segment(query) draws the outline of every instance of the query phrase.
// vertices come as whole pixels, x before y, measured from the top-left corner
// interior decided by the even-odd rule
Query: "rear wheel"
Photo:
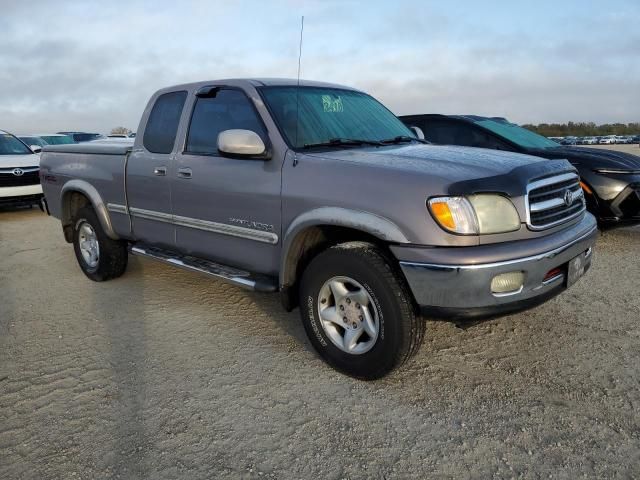
[[[325,361],[338,370],[354,377],[367,380],[380,378],[405,362],[419,349],[424,333],[424,321],[417,316],[404,278],[378,248],[371,244],[360,242],[351,242],[332,247],[315,257],[303,273],[300,290],[301,315],[305,329],[314,347]]]
[[[126,269],[128,259],[127,242],[114,240],[108,237],[104,231],[93,209],[89,207],[83,207],[77,213],[74,218],[73,246],[80,267],[87,277],[95,281],[104,281],[121,276]]]

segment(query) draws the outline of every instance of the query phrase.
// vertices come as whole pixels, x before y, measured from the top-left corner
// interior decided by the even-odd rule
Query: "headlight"
[[[478,233],[478,228],[476,216],[471,205],[467,199],[463,197],[440,197],[429,200],[428,204],[432,215],[441,227],[454,233],[470,235]]]
[[[593,170],[597,173],[604,174],[640,174],[640,169],[625,169],[605,168],[602,168]]]
[[[441,227],[450,232],[465,235],[503,233],[518,230],[520,226],[520,218],[513,204],[508,198],[494,194],[480,194],[467,197],[438,197],[429,200],[428,204],[430,212],[436,221]]]

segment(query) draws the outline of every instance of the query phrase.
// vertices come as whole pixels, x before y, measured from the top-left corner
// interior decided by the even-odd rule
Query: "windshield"
[[[285,86],[287,87],[265,87],[261,89],[265,101],[288,143],[294,148],[302,148],[306,145],[322,144],[337,139],[363,140],[376,142],[401,136],[414,137],[413,133],[394,115],[385,107],[369,95],[359,92],[334,88]],[[297,122],[296,107],[297,101],[299,106],[299,116]]]
[[[32,154],[33,152],[23,143],[11,134],[4,133],[0,133],[0,155],[13,155]]]
[[[50,136],[45,135],[40,137],[49,145],[56,145],[71,144],[75,143],[73,139],[69,136],[63,135]]]
[[[519,146],[526,148],[555,148],[561,145],[545,137],[512,123],[504,121],[498,121],[487,119],[474,121],[475,123],[514,143]]]

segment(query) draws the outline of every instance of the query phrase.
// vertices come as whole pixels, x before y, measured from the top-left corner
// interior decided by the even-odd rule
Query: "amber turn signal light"
[[[592,194],[592,190],[583,182],[581,181],[579,182],[582,189],[589,194]]]
[[[444,227],[452,230],[456,230],[456,225],[453,216],[447,203],[445,202],[435,202],[430,204],[431,209],[433,214],[436,218],[439,223]]]

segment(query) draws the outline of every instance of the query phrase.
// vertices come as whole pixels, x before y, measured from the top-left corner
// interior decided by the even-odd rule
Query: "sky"
[[[640,0],[577,1],[565,0],[471,1],[310,1],[296,0],[230,1],[200,0],[182,1],[0,0],[0,128],[19,134],[73,130],[105,133],[120,125],[135,131],[149,96],[159,88],[192,81],[245,77],[296,77],[301,15],[305,15],[301,78],[349,85],[371,93],[397,114],[436,113],[502,116],[518,123],[593,121],[597,123],[640,121]]]

